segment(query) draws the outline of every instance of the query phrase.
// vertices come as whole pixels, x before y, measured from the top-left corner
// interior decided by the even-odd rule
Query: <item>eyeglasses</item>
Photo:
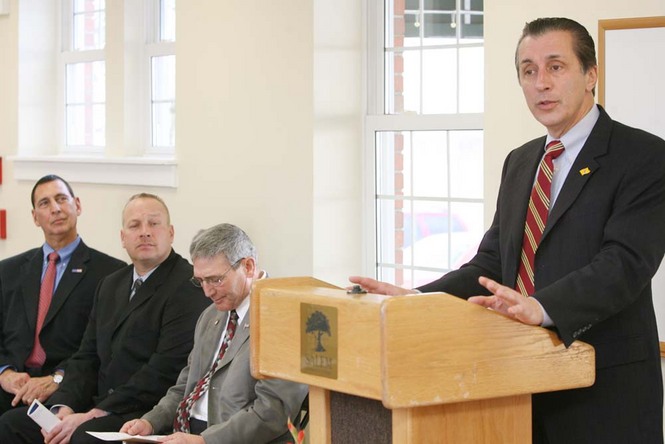
[[[213,276],[209,277],[201,278],[194,277],[190,278],[190,282],[197,287],[202,287],[204,282],[210,286],[215,287],[219,287],[224,281],[227,275],[232,269],[236,269],[240,263],[244,258],[240,258],[227,269],[222,275],[218,276]]]
[[[222,275],[218,276],[213,276],[209,277],[201,278],[194,277],[190,278],[190,282],[197,287],[202,287],[204,283],[208,284],[210,286],[215,287],[219,287],[223,283],[226,276],[232,269],[236,269],[240,263],[244,258],[240,258],[225,271]]]

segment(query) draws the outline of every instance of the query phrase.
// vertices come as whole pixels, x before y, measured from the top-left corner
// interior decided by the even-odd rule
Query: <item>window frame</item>
[[[437,131],[484,130],[484,113],[432,114],[386,114],[384,97],[385,91],[384,64],[385,38],[384,34],[385,18],[384,1],[379,2],[369,1],[367,5],[367,47],[366,84],[367,98],[366,113],[363,126],[364,136],[363,169],[364,173],[363,184],[362,214],[363,224],[363,266],[365,275],[377,277],[379,264],[378,251],[380,229],[377,225],[377,197],[376,182],[378,166],[376,162],[376,133],[384,131]]]
[[[106,19],[111,14],[124,14],[124,21],[134,24],[142,20],[140,33],[135,35],[123,32],[122,40],[115,43],[122,53],[123,69],[133,69],[130,76],[125,73],[125,80],[129,77],[138,79],[139,84],[129,87],[132,94],[128,94],[128,86],[123,84],[118,88],[123,97],[130,96],[130,100],[122,105],[122,113],[110,117],[122,120],[122,135],[119,143],[109,143],[109,124],[106,125],[106,146],[98,150],[63,150],[66,138],[65,117],[65,63],[84,61],[103,56],[107,63],[106,117],[108,123],[109,83],[109,42],[106,38],[106,49],[90,51],[72,51],[65,55],[63,49],[71,30],[71,25],[64,19],[70,4],[69,0],[62,0],[47,16],[42,10],[40,20],[51,18],[56,25],[51,38],[61,43],[53,45],[53,58],[39,57],[40,65],[30,65],[37,54],[31,47],[24,54],[19,48],[19,58],[25,56],[28,80],[33,76],[30,71],[41,72],[48,71],[53,72],[53,86],[50,97],[44,97],[37,110],[29,101],[34,99],[28,94],[24,106],[19,96],[19,114],[34,114],[37,118],[37,130],[52,134],[32,143],[22,145],[20,136],[16,155],[8,158],[13,162],[15,179],[33,181],[54,171],[66,176],[71,182],[105,184],[117,184],[176,188],[178,184],[176,149],[149,149],[151,129],[146,123],[150,122],[150,75],[148,55],[172,52],[175,56],[175,42],[165,42],[161,48],[148,50],[147,33],[155,30],[155,11],[159,12],[159,0],[106,2]],[[34,12],[35,7],[19,4],[19,8],[29,14]],[[28,26],[22,30],[19,23],[19,33],[28,36]],[[22,15],[26,24],[33,22],[29,16]],[[44,120],[42,116],[51,114],[51,121]],[[110,26],[106,27],[107,38],[110,32]],[[125,29],[131,26],[124,22]],[[116,48],[115,58],[120,53]]]
[[[152,136],[153,132],[152,97],[152,85],[153,80],[152,61],[152,57],[171,56],[176,56],[176,46],[175,41],[171,41],[161,40],[160,31],[161,0],[146,0],[146,13],[145,42],[142,53],[142,62],[144,75],[142,100],[143,118],[147,119],[147,123],[143,125],[142,142],[146,155],[159,156],[169,156],[174,155],[175,149],[175,145],[171,146],[157,146],[153,145]],[[175,102],[177,107],[177,96]]]
[[[106,52],[104,48],[87,50],[74,50],[73,33],[74,29],[73,18],[73,0],[62,0],[60,9],[61,13],[59,21],[61,27],[60,38],[60,50],[57,55],[57,73],[58,85],[56,102],[58,106],[56,127],[58,144],[58,155],[103,156],[106,144],[102,145],[67,145],[67,67],[72,64],[98,62],[103,62],[106,69]],[[105,123],[105,137],[106,141],[106,121]],[[106,107],[106,100],[103,105]]]

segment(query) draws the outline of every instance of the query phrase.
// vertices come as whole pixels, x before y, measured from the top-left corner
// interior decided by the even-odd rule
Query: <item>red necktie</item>
[[[207,390],[211,378],[218,367],[227,349],[229,344],[233,337],[237,326],[238,316],[236,310],[231,310],[227,330],[221,345],[219,353],[208,372],[199,380],[191,393],[181,401],[176,411],[176,416],[174,422],[174,432],[179,432],[190,433],[190,422],[191,410],[195,403],[203,394]]]
[[[45,318],[51,303],[56,279],[56,262],[59,258],[58,252],[51,252],[48,257],[49,262],[43,279],[41,285],[40,291],[36,326],[35,331],[34,343],[32,351],[25,363],[26,367],[31,368],[36,368],[41,367],[44,363],[46,358],[46,354],[40,342],[39,336],[44,323]]]
[[[546,153],[539,166],[536,182],[532,190],[527,211],[520,263],[515,289],[525,296],[530,296],[535,292],[534,277],[534,271],[535,255],[543,234],[549,213],[551,185],[553,172],[553,160],[559,156],[564,151],[564,147],[558,139],[549,143],[546,148]]]

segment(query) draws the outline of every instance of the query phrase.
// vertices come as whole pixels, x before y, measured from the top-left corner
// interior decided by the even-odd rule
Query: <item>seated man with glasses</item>
[[[252,377],[250,371],[249,310],[250,300],[249,296],[253,281],[268,276],[258,268],[256,249],[245,232],[232,224],[221,224],[200,232],[191,240],[190,253],[194,268],[193,285],[203,288],[205,295],[214,302],[199,318],[195,332],[194,346],[188,358],[188,365],[182,370],[176,383],[153,409],[140,418],[126,422],[119,431],[135,435],[147,435],[175,432],[171,438],[193,443],[218,442],[265,443],[270,442],[286,442],[290,436],[287,429],[287,419],[297,417],[302,403],[307,394],[307,387],[301,384],[274,379],[258,381]]]

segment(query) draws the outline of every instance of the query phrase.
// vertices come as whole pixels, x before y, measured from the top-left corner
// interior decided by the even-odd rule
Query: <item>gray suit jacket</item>
[[[287,417],[295,418],[307,393],[307,386],[277,379],[257,380],[251,376],[250,369],[249,313],[239,323],[234,337],[210,383],[208,401],[208,429],[201,434],[207,443],[265,443],[278,439],[287,432]],[[194,346],[189,356],[187,366],[182,370],[176,383],[152,410],[142,417],[151,423],[156,433],[170,433],[178,404],[186,396],[190,394],[198,381],[210,368],[212,358],[218,351],[219,341],[227,321],[228,312],[219,312],[212,304],[202,314],[197,323]]]

